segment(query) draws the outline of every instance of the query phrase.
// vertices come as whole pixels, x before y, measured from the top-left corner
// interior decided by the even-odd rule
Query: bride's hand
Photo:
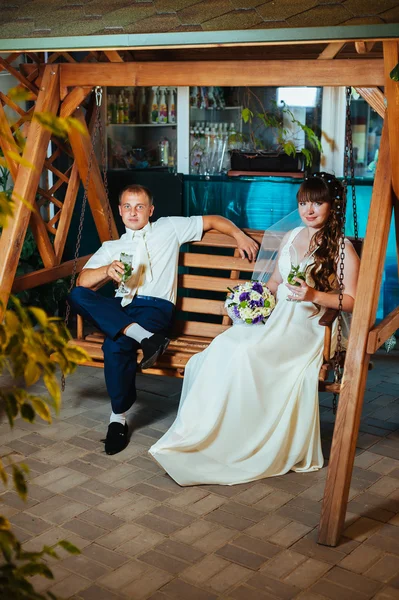
[[[295,278],[294,281],[296,281],[301,285],[296,286],[286,283],[286,287],[290,290],[291,294],[289,297],[290,300],[301,301],[313,302],[315,297],[315,290],[311,287],[306,284],[306,282],[299,278]]]

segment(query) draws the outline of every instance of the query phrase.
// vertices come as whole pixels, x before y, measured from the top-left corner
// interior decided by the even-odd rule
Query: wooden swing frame
[[[367,58],[342,60],[334,58],[344,42],[330,43],[317,60],[242,60],[238,70],[235,61],[218,61],[124,62],[118,51],[110,50],[103,52],[111,63],[79,64],[75,63],[47,64],[40,67],[25,65],[24,75],[14,73],[37,100],[33,112],[49,111],[55,115],[76,117],[89,132],[80,105],[96,85],[105,86],[159,86],[203,85],[268,86],[302,85],[313,86],[353,86],[385,118],[366,234],[364,240],[357,295],[354,310],[323,501],[318,542],[335,547],[343,530],[370,356],[399,328],[399,306],[376,327],[375,320],[390,223],[393,214],[396,223],[397,251],[399,255],[399,84],[390,79],[389,74],[399,61],[398,40],[383,41],[384,60]],[[52,158],[45,158],[51,134],[33,120],[29,125],[23,157],[32,167],[8,157],[9,151],[18,152],[0,101],[0,143],[14,182],[15,214],[0,238],[0,298],[5,306],[10,293],[34,287],[72,273],[73,261],[62,262],[62,256],[80,182],[86,180],[91,143],[90,137],[72,129],[69,139],[74,161],[67,177],[67,193],[57,218],[58,222],[45,222],[37,209],[35,200],[42,169],[51,166]],[[94,162],[88,193],[88,199],[101,242],[109,240],[108,219],[108,204],[98,164]],[[45,267],[39,271],[15,278],[20,253],[29,222]],[[366,52],[374,40],[359,43],[358,52]],[[0,58],[0,68],[7,68],[11,72],[10,62]],[[78,259],[77,271],[81,270],[88,257]],[[27,205],[19,201],[21,197],[36,209],[32,213]],[[112,219],[112,234],[118,236],[115,224]],[[381,89],[385,85],[386,110]],[[55,233],[54,243],[49,238],[48,231]]]

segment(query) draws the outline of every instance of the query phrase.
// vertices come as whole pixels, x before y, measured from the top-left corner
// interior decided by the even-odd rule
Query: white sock
[[[125,335],[135,340],[139,343],[141,343],[143,339],[151,337],[153,333],[147,330],[142,327],[137,323],[132,323],[125,331]]]
[[[112,410],[110,418],[110,423],[116,422],[122,424],[123,426],[126,422],[126,417],[125,413],[117,414],[115,414]]]

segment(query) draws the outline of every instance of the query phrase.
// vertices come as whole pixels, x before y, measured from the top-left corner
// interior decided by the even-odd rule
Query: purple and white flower
[[[227,312],[234,324],[241,323],[252,324],[265,323],[275,306],[275,298],[271,292],[264,283],[257,281],[249,281],[230,289],[225,304]]]

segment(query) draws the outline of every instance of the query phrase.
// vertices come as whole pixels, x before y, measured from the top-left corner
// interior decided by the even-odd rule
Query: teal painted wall
[[[184,176],[184,209],[187,216],[195,215],[218,214],[230,219],[240,228],[266,229],[284,217],[296,208],[296,196],[300,183],[294,179],[281,177],[272,178],[266,177],[232,179],[224,176],[213,177],[209,181],[203,176]],[[381,319],[399,304],[399,288],[394,225],[390,230],[386,257],[377,314],[377,319]],[[356,187],[357,207],[360,238],[365,235],[372,190],[372,180],[357,181]],[[350,191],[347,209],[347,220],[346,235],[353,236],[353,215]]]

